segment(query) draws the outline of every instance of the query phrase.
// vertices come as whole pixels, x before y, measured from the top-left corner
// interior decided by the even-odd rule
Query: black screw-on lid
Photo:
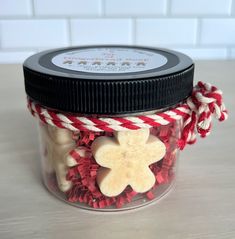
[[[192,60],[187,56],[181,53],[164,49],[130,46],[103,45],[101,46],[90,46],[66,48],[41,52],[30,57],[24,62],[25,87],[27,95],[35,101],[46,107],[67,112],[87,114],[119,114],[149,111],[171,106],[176,104],[188,97],[192,91],[194,66]]]

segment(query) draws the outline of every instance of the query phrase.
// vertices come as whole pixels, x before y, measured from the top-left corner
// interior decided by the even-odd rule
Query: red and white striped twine
[[[208,83],[199,82],[193,89],[191,96],[187,98],[186,102],[174,108],[169,110],[148,115],[144,115],[117,117],[102,117],[76,116],[66,113],[61,113],[47,109],[28,98],[28,107],[32,114],[32,115],[37,117],[42,121],[47,124],[61,128],[66,128],[73,131],[87,131],[87,130],[96,132],[105,131],[111,132],[113,131],[134,130],[142,128],[148,128],[166,125],[177,120],[183,119],[183,126],[182,137],[179,142],[179,146],[182,150],[187,143],[192,144],[196,141],[196,132],[200,134],[203,138],[209,134],[211,128],[212,114],[220,121],[227,120],[228,114],[222,99],[222,92],[215,87]]]

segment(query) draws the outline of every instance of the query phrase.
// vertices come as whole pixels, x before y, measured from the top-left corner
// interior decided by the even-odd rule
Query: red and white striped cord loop
[[[198,83],[194,88],[190,97],[188,97],[186,101],[178,106],[169,110],[148,115],[127,116],[121,117],[101,117],[77,116],[66,113],[62,113],[47,109],[28,98],[28,107],[32,114],[32,115],[37,117],[42,121],[47,124],[61,128],[66,128],[73,131],[87,131],[87,130],[96,132],[105,131],[111,132],[113,131],[134,130],[142,128],[148,128],[166,125],[180,119],[183,119],[183,126],[182,137],[179,141],[179,148],[182,150],[187,143],[191,144],[196,141],[196,130],[203,138],[209,134],[211,128],[212,114],[220,121],[226,120],[228,116],[227,111],[222,101],[222,92],[215,87],[207,83],[198,82]]]
[[[191,111],[190,117],[184,121],[183,129],[182,134],[181,140],[179,142],[179,148],[183,149],[185,147],[186,143],[191,144],[195,143],[196,139],[196,132],[202,137],[206,137],[210,132],[212,125],[212,116],[213,116],[220,121],[225,121],[228,117],[228,113],[223,102],[222,95],[222,91],[208,83],[199,82],[194,88],[190,97],[187,98],[186,103],[189,107]]]

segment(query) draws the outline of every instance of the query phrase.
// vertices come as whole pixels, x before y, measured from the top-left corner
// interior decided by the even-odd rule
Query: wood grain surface
[[[188,147],[181,153],[179,171],[176,186],[167,197],[152,206],[126,213],[106,214],[86,212],[68,205],[52,196],[44,187],[41,182],[37,133],[36,124],[26,108],[22,68],[20,65],[0,65],[0,117],[1,121],[0,128],[0,239],[12,238],[41,239],[51,238],[62,239],[68,238],[101,239],[127,238],[150,239],[235,239],[235,158],[234,154],[235,146],[235,61],[198,61],[196,65],[195,81],[200,80],[214,84],[223,89],[225,101],[230,114],[227,123],[215,123],[211,135],[206,139],[199,139],[196,145]]]

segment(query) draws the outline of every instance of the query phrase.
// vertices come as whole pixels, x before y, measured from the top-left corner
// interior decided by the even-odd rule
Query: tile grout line
[[[166,0],[166,1],[165,5],[166,3],[165,10],[165,15],[166,17],[171,16],[171,7],[172,3],[171,0]]]
[[[71,23],[71,19],[69,18],[67,19],[66,20],[67,29],[68,41],[70,47],[72,44],[72,34]]]
[[[0,20],[0,50],[2,50],[3,49],[2,44],[2,34],[3,36],[2,31],[2,25]]]
[[[228,49],[235,48],[235,45],[231,45],[227,46],[227,47],[222,44],[223,45],[202,45],[198,46],[191,44],[183,45],[177,44],[179,45],[169,44],[165,45],[161,44],[157,46],[164,47],[176,48],[193,49],[203,49],[207,50],[214,49]],[[46,49],[52,46],[47,46],[49,47],[40,47],[42,48],[34,47],[28,47],[30,48],[22,47],[10,47],[2,48],[1,51],[7,51],[11,52],[18,51],[35,51],[35,49]],[[147,44],[146,46],[151,46]],[[150,45],[155,46],[157,45],[152,45],[152,44]]]
[[[35,16],[35,7],[34,0],[30,0],[31,11],[32,13],[32,18],[36,17]]]
[[[22,47],[24,48],[1,48],[0,51],[3,52],[12,52],[10,53],[19,52],[24,52],[35,51],[38,49],[36,47],[32,47],[28,48]]]
[[[229,14],[230,18],[234,16],[234,13],[233,8],[235,8],[235,2],[232,0],[230,0]]]
[[[196,27],[196,31],[195,42],[195,46],[201,46],[200,42],[201,34],[202,20],[201,18],[197,18],[196,21],[197,19]]]
[[[117,19],[128,18],[131,16],[127,15],[123,15],[107,16],[105,15],[100,17],[99,15],[92,14],[90,15],[77,16],[75,15],[53,15],[55,16],[45,15],[37,16],[35,15],[30,17],[26,16],[0,16],[0,20],[50,20],[55,20],[72,18],[75,19],[97,19],[104,18]],[[144,14],[137,18],[146,19],[156,19],[154,20],[161,19],[183,19],[187,20],[191,19],[195,19],[199,17],[201,18],[212,19],[223,19],[225,20],[230,19],[234,19],[235,21],[235,16],[223,15],[209,15],[211,16],[203,15],[164,15],[160,14],[156,15],[146,15]]]
[[[3,36],[2,31],[2,25],[0,20],[0,49],[1,51],[3,47],[2,46],[2,34]]]
[[[132,21],[131,30],[132,44],[135,45],[136,45],[136,39],[137,41],[136,36],[136,18],[132,18],[131,21]]]
[[[106,17],[105,8],[106,1],[104,0],[100,0],[100,17],[105,18]]]
[[[227,47],[227,59],[233,59],[232,56],[232,49],[229,47]]]

